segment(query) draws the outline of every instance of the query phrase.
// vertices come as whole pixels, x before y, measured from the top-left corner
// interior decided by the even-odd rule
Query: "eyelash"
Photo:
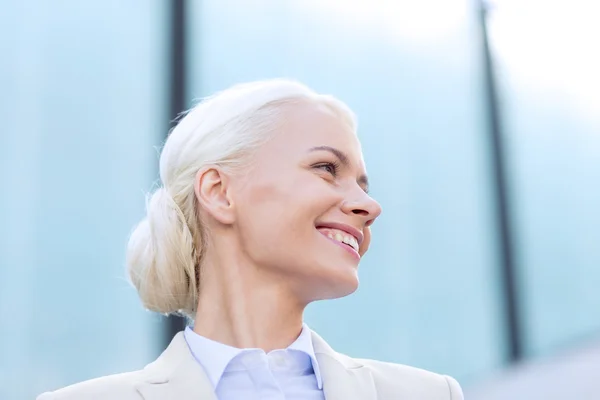
[[[337,162],[323,162],[325,163],[321,163],[314,165],[314,168],[317,168],[322,170],[328,173],[333,177],[336,178],[338,174],[340,166],[341,165]],[[370,194],[368,188],[363,188],[363,189],[366,194]]]
[[[336,162],[324,162],[326,163],[322,163],[315,165],[315,168],[318,168],[323,170],[335,177],[337,176],[340,165]]]

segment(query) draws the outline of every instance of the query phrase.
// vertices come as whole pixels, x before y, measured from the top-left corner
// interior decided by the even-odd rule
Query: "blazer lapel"
[[[138,392],[142,395],[145,400],[217,400],[213,387],[204,370],[194,357],[189,349],[182,332],[180,332],[174,338],[170,344],[157,360],[150,364],[143,370],[144,380],[137,387]]]
[[[320,336],[312,331],[312,341],[320,371],[322,376],[324,393],[326,400],[377,400],[377,394],[373,379],[370,370],[361,363],[356,360],[338,353],[333,350]]]

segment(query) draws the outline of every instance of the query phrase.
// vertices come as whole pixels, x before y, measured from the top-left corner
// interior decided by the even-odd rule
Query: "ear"
[[[224,224],[232,224],[234,220],[233,203],[229,196],[229,181],[228,177],[220,167],[214,165],[205,167],[197,172],[194,186],[195,194],[203,209],[211,215],[216,220]]]

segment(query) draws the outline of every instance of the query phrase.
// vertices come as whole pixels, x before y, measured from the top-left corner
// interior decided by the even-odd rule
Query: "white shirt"
[[[261,349],[240,349],[216,342],[199,335],[188,327],[184,333],[186,341],[196,360],[202,365],[215,390],[216,397],[220,400],[324,400],[321,377],[312,343],[311,332],[307,325],[303,324],[302,332],[295,342],[286,349],[274,350],[267,354]]]

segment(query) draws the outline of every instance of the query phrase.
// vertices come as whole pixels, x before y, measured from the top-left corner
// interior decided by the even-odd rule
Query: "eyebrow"
[[[350,165],[349,158],[345,153],[333,147],[324,145],[320,146],[312,147],[308,152],[321,151],[326,151],[331,153],[338,158],[343,165],[347,167]],[[363,188],[367,193],[369,186],[369,181],[367,175],[361,174],[357,180],[357,181]]]

